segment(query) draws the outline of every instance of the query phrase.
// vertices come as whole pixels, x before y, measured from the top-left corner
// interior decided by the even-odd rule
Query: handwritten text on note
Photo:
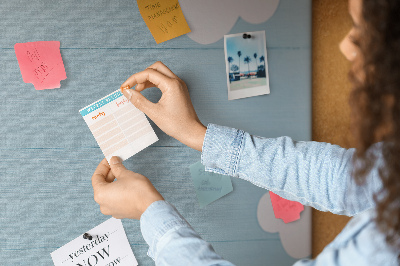
[[[37,41],[39,42],[18,43],[14,45],[16,55],[24,82],[33,84],[36,90],[60,88],[60,81],[67,78],[65,70],[60,51],[60,41]]]
[[[179,4],[178,0],[161,0],[155,1],[141,0],[137,0],[139,10],[146,24],[153,36],[157,44],[174,38],[182,35],[187,33],[191,31],[182,12],[181,8]]]
[[[231,180],[229,176],[227,176],[205,171],[205,167],[200,163],[202,162],[198,162],[190,166],[190,171],[192,178],[196,191],[197,197],[201,208],[203,208],[209,204],[224,196],[233,191],[233,188]]]

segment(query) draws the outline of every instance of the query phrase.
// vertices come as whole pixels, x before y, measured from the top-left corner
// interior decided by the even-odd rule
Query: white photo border
[[[266,36],[265,31],[255,31],[253,32],[246,32],[238,33],[234,34],[224,35],[224,46],[225,60],[226,70],[227,82],[228,96],[228,100],[232,100],[250,97],[268,94],[270,94],[269,76],[268,67],[267,53],[266,44]],[[239,90],[235,91],[231,91],[230,87],[229,76],[230,71],[229,67],[226,43],[227,39],[233,37],[238,37],[243,38],[244,33],[252,35],[262,35],[262,39],[265,57],[264,62],[265,62],[266,84],[265,86],[253,87]]]

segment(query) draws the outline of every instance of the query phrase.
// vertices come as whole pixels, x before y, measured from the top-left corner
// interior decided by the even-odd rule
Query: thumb
[[[108,184],[108,182],[106,182],[106,177],[108,174],[110,170],[109,164],[108,163],[106,159],[103,159],[99,164],[94,173],[92,177],[92,185],[94,189],[96,189],[102,185]]]
[[[112,172],[117,179],[122,177],[123,176],[123,172],[127,171],[127,170],[123,164],[122,165],[122,160],[118,157],[117,156],[113,156],[110,160],[110,167]]]
[[[150,101],[139,92],[133,89],[124,89],[123,92],[124,96],[137,108],[141,111],[145,113],[147,116],[150,111],[151,111],[155,104]]]

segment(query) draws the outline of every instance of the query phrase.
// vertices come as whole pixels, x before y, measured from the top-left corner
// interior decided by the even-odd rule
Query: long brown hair
[[[400,251],[400,18],[400,0],[363,0],[362,9],[362,22],[360,35],[354,42],[359,47],[362,57],[362,64],[354,67],[350,74],[354,89],[351,95],[350,102],[355,120],[354,128],[357,150],[355,159],[359,164],[355,164],[354,176],[360,185],[365,179],[367,175],[374,166],[377,158],[367,150],[378,141],[382,141],[382,157],[385,165],[379,169],[379,174],[382,181],[382,189],[374,196],[377,214],[375,220],[381,232],[385,234],[387,243],[396,249]],[[359,69],[363,74],[361,79],[358,73]]]

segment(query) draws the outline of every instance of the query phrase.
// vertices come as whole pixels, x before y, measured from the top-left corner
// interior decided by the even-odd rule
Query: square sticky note
[[[206,172],[204,167],[200,161],[190,166],[190,170],[199,203],[202,208],[222,197],[233,191],[232,183],[230,177],[210,172]]]
[[[60,41],[39,41],[37,42],[19,43],[15,44],[14,48],[24,82],[33,84],[36,90],[60,88],[60,81],[67,78],[63,62],[60,51]]]
[[[112,156],[119,156],[123,161],[157,141],[158,139],[144,113],[138,109],[118,90],[117,90],[79,111],[91,131],[108,162]]]
[[[138,7],[142,17],[154,38],[157,44],[185,34],[191,31],[182,12],[180,5],[178,0],[159,0],[155,2],[146,0],[137,0]]]
[[[278,219],[282,219],[285,223],[289,223],[297,220],[300,219],[300,213],[304,210],[304,206],[301,203],[294,201],[287,200],[274,193],[270,191],[270,196],[273,209],[276,218]]]

